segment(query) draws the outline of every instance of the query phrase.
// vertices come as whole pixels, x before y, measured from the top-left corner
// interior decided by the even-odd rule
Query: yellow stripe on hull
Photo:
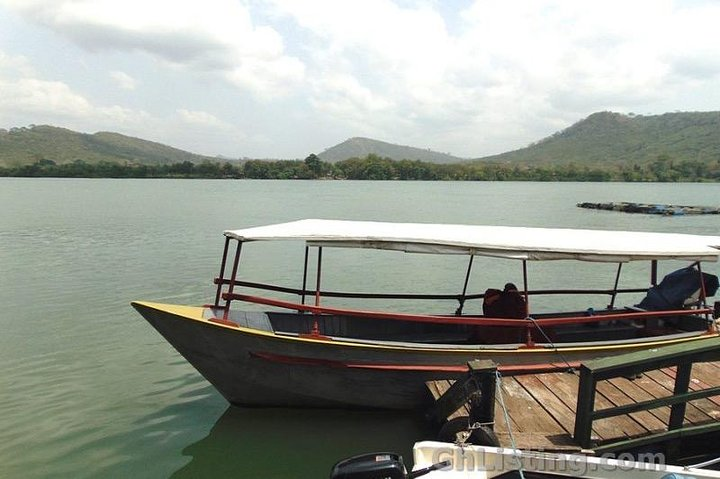
[[[324,343],[333,345],[367,349],[446,354],[456,353],[460,355],[474,354],[481,355],[509,355],[546,354],[551,352],[581,354],[586,353],[590,356],[603,356],[615,351],[628,351],[651,348],[716,337],[720,334],[710,333],[696,336],[677,338],[657,339],[640,342],[594,345],[590,343],[586,346],[552,347],[524,347],[503,349],[487,348],[430,348],[419,346],[410,347],[401,345],[371,344],[338,339],[313,338],[278,335],[272,332],[238,326],[234,326],[210,321],[204,317],[204,313],[207,308],[202,307],[161,303],[142,301],[135,301],[130,304],[165,312],[176,317],[200,322],[218,328],[222,328],[247,334],[269,337],[282,341],[306,343]]]

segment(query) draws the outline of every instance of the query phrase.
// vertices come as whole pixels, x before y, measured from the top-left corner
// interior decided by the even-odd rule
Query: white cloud
[[[254,92],[262,99],[276,99],[283,96],[291,91],[290,85],[297,85],[304,79],[304,65],[296,59],[284,57],[272,62],[267,62],[251,58],[247,58],[240,62],[238,66],[225,73],[225,77],[230,83]]]
[[[11,78],[20,78],[34,75],[34,70],[31,64],[26,57],[18,55],[9,55],[0,50],[0,78],[10,79]]]
[[[0,50],[0,126],[5,128],[48,123],[83,132],[93,132],[101,130],[108,130],[156,141],[187,150],[212,155],[220,153],[233,157],[233,152],[242,150],[241,142],[247,139],[246,135],[238,128],[205,111],[177,109],[176,115],[165,117],[145,111],[117,105],[106,105],[94,103],[64,82],[42,78],[25,57],[8,55]]]
[[[3,93],[0,97],[0,117],[12,118],[13,114],[20,112],[33,113],[41,113],[48,112],[60,116],[86,115],[92,108],[86,99],[73,91],[68,85],[62,82],[36,78],[36,73],[26,58],[21,56],[12,56],[0,51],[0,89]]]
[[[212,114],[202,111],[193,111],[185,109],[178,109],[177,112],[181,121],[188,124],[206,127],[227,127],[227,124]]]
[[[323,77],[314,82],[315,92],[314,105],[320,109],[332,113],[350,117],[360,116],[364,118],[371,114],[377,114],[392,107],[392,102],[387,99],[373,93],[370,89],[365,87],[353,76],[346,74],[332,74]]]
[[[131,127],[136,133],[155,125],[156,121],[151,114],[141,110],[135,110],[116,105],[96,105],[62,81],[41,78],[24,57],[8,55],[0,51],[0,92],[0,122],[7,126],[21,126],[25,124],[54,123],[84,131],[103,129],[111,129],[117,131],[126,131]]]
[[[609,109],[636,111],[686,93],[681,90],[687,84],[672,76],[702,77],[706,84],[720,69],[720,31],[712,24],[720,15],[720,4],[691,5],[665,0],[578,2],[565,0],[497,2],[493,0],[477,0],[459,14],[458,28],[449,29],[450,22],[426,1],[397,3],[389,0],[328,2],[321,0],[273,0],[276,11],[293,19],[305,32],[312,46],[308,69],[314,73],[313,106],[326,113],[355,112],[346,115],[354,124],[395,125],[404,138],[435,139],[438,148],[455,151],[458,140],[466,146],[465,154],[501,152],[513,143],[517,148],[539,138],[529,135],[548,134],[595,111]],[[383,105],[381,116],[371,105]]]
[[[84,131],[102,129],[125,130],[129,127],[138,132],[147,131],[155,121],[151,115],[145,111],[128,109],[117,105],[107,106],[94,105],[84,97],[73,90],[65,83],[34,78],[25,78],[17,80],[0,79],[0,90],[4,92],[0,97],[0,121],[10,127],[24,124],[53,122]]]
[[[19,58],[0,60],[17,74],[12,79],[3,75],[4,82],[39,81],[34,101],[30,91],[22,96],[29,104],[46,94],[75,104],[75,110],[100,115],[99,97],[133,102],[134,108],[122,105],[131,117],[140,104],[149,116],[201,131],[214,127],[213,145],[222,146],[222,135],[238,134],[221,149],[225,154],[243,138],[250,145],[240,145],[238,153],[261,156],[298,155],[331,141],[361,135],[475,157],[521,147],[601,109],[650,113],[687,109],[720,109],[720,30],[713,25],[720,16],[720,2],[667,0],[612,0],[579,2],[571,0],[477,0],[459,5],[435,0],[277,0],[241,2],[237,0],[177,1],[159,0],[0,0],[0,4],[82,46],[82,62],[90,70],[103,59],[102,72],[113,71],[114,86],[127,89],[104,94],[97,88],[79,91],[90,83],[75,77],[19,73],[30,66]],[[183,86],[160,91],[156,83],[181,78]],[[201,145],[202,137],[199,133],[192,144]]]
[[[119,88],[125,90],[135,90],[138,83],[136,79],[124,72],[120,71],[114,71],[110,72],[110,76],[117,86]]]
[[[274,28],[254,25],[246,7],[234,0],[191,0],[178,2],[173,0],[127,0],[120,2],[113,0],[2,0],[4,5],[13,9],[32,21],[46,26],[91,51],[110,50],[141,51],[171,63],[197,71],[218,73],[234,84],[263,95],[285,93],[304,77],[304,66],[301,61],[284,53],[283,39]]]

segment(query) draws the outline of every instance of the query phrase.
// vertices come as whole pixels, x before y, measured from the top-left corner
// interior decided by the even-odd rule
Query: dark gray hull
[[[244,406],[261,406],[414,409],[426,406],[430,400],[425,384],[428,380],[460,378],[467,361],[474,359],[491,359],[502,365],[528,365],[574,361],[656,346],[658,341],[607,347],[564,348],[562,353],[547,348],[525,349],[515,346],[493,349],[471,345],[436,347],[430,345],[386,344],[361,344],[336,340],[289,337],[264,331],[220,325],[206,320],[201,314],[191,317],[152,303],[132,303],[142,316],[232,404]]]

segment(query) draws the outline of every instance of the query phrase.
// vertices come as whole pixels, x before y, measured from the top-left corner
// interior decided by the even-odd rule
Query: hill
[[[371,154],[396,160],[417,160],[434,163],[458,163],[466,160],[448,154],[436,152],[431,150],[399,145],[361,137],[353,137],[339,144],[327,149],[317,156],[325,162],[333,163],[351,158],[363,158]]]
[[[474,160],[505,164],[521,164],[539,166],[556,166],[573,165],[594,168],[613,168],[623,165],[648,164],[663,158],[677,162],[685,161],[707,166],[720,160],[720,112],[681,112],[650,116],[632,115],[609,112],[599,112],[525,148]],[[102,162],[129,164],[162,165],[189,162],[198,164],[207,161],[216,162],[218,158],[194,154],[158,143],[109,132],[86,134],[52,126],[42,125],[24,128],[0,129],[0,167],[16,167],[32,164],[40,160],[51,160],[60,166],[80,159],[92,165]],[[371,154],[395,160],[409,159],[438,164],[462,163],[469,160],[431,150],[399,145],[366,138],[354,137],[328,149],[318,155],[324,162],[333,163],[351,158],[365,158]]]
[[[651,162],[663,156],[675,161],[689,160],[707,162],[720,158],[720,112],[681,112],[650,116],[631,115],[609,112],[601,112],[593,114],[569,127],[525,148],[493,156],[482,158],[478,160],[511,163],[559,165],[573,163],[590,166],[604,166]]]
[[[197,163],[207,160],[213,161],[217,159],[191,153],[154,142],[110,132],[101,132],[93,134],[80,133],[67,129],[44,125],[22,128],[0,129],[0,166],[16,166],[30,164],[42,159],[51,160],[58,164],[70,163],[76,160],[82,160],[91,164],[103,161],[117,163],[161,164],[178,163],[186,161]]]

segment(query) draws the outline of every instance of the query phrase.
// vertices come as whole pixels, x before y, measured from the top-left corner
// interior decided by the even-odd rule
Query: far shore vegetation
[[[0,167],[0,177],[128,178],[195,178],[218,179],[314,179],[347,180],[409,180],[432,181],[571,181],[674,182],[720,182],[720,159],[709,162],[688,160],[675,161],[667,155],[659,155],[654,161],[629,165],[614,165],[595,167],[571,163],[558,165],[530,165],[484,162],[470,162],[450,164],[440,164],[411,160],[394,160],[372,154],[362,158],[352,158],[334,163],[324,162],[314,154],[303,160],[251,160],[243,162],[221,162],[205,161],[198,163],[187,161],[169,164],[144,164],[104,162],[90,163],[79,159],[71,162],[59,164],[49,159],[41,159],[32,164],[14,167]]]

